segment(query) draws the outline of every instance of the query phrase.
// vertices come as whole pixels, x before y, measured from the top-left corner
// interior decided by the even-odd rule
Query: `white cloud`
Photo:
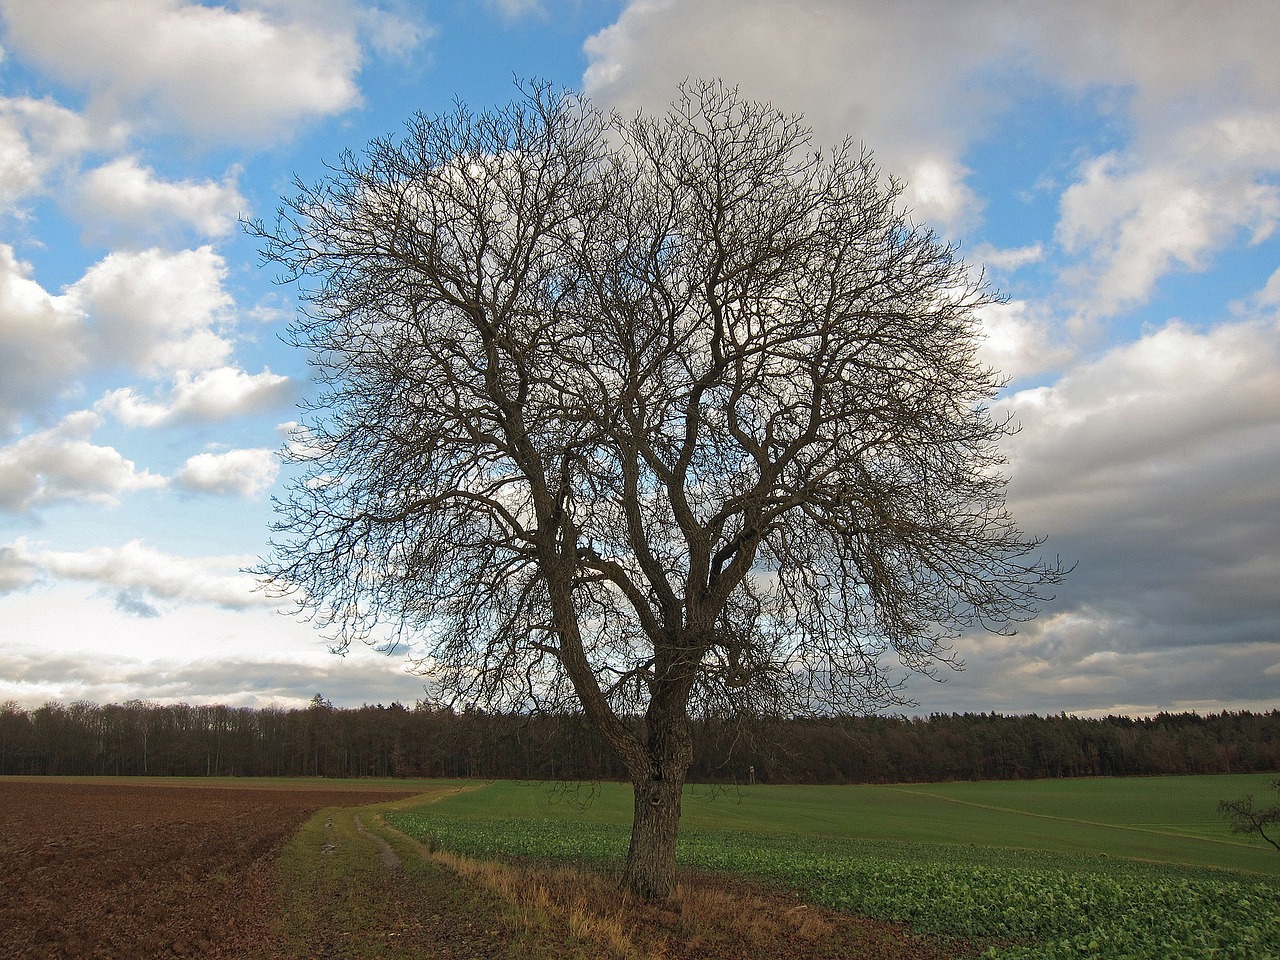
[[[270,607],[275,604],[255,590],[255,582],[250,575],[240,572],[254,558],[222,556],[191,558],[172,555],[147,546],[139,540],[133,540],[119,547],[95,547],[81,551],[55,551],[21,538],[6,547],[12,557],[38,571],[43,580],[88,582],[111,591],[118,601],[122,590],[127,603],[116,605],[127,613],[130,601],[136,604],[207,604],[233,610]]]
[[[1254,297],[1255,302],[1261,307],[1273,307],[1280,306],[1280,267],[1268,277],[1268,280],[1262,289]]]
[[[1091,160],[1083,167],[1081,179],[1063,193],[1058,236],[1067,252],[1084,256],[1085,264],[1067,273],[1084,291],[1087,311],[1108,314],[1148,299],[1157,281],[1174,268],[1199,270],[1207,266],[1209,257],[1243,231],[1254,244],[1268,237],[1280,222],[1280,188],[1262,180],[1268,170],[1280,171],[1280,128],[1277,124],[1270,163],[1245,168],[1225,152],[1213,159],[1184,154],[1152,163],[1131,156],[1124,158],[1111,154]]]
[[[233,229],[247,203],[236,187],[234,173],[220,182],[206,180],[165,181],[157,177],[154,170],[141,165],[135,157],[127,156],[113,160],[88,172],[80,181],[75,216],[88,226],[92,234],[111,238],[167,237],[177,228],[189,229],[204,237],[224,236]]]
[[[291,393],[291,381],[266,369],[255,375],[225,364],[232,351],[233,300],[222,286],[228,270],[222,257],[208,247],[172,253],[155,249],[113,252],[90,269],[61,295],[51,295],[31,277],[31,267],[17,259],[12,248],[0,243],[0,409],[0,431],[14,427],[24,415],[36,413],[90,370],[118,367],[150,377],[172,376],[173,384],[166,395],[144,397],[133,387],[115,389],[96,405],[133,427],[216,420],[272,409],[287,400]]]
[[[354,27],[282,3],[237,9],[176,0],[4,0],[0,5],[7,23],[7,45],[13,54],[38,64],[52,76],[90,91],[95,111],[119,112],[138,121],[175,126],[201,138],[279,139],[305,120],[341,112],[360,102],[355,78],[360,66],[360,49]]]
[[[364,35],[375,53],[384,58],[406,62],[430,40],[437,35],[437,29],[424,21],[411,19],[393,12],[375,8],[367,8],[360,11],[358,18]]]
[[[218,453],[202,453],[189,458],[184,466],[174,477],[175,483],[192,492],[222,495],[236,495],[246,498],[255,498],[271,488],[279,472],[280,465],[274,451],[269,449],[242,449]]]
[[[70,298],[50,295],[31,277],[31,266],[18,260],[12,248],[0,242],[0,372],[0,435],[15,424],[22,414],[37,409],[70,385],[87,360],[83,344],[84,319],[82,311]]]
[[[96,141],[88,120],[50,100],[24,97],[0,97],[0,203],[10,207],[28,196],[43,191],[50,173],[75,160]]]
[[[969,171],[952,157],[939,156],[910,161],[908,168],[898,172],[906,182],[901,201],[909,211],[912,219],[930,225],[944,225],[951,233],[970,229],[976,221],[982,205],[978,197],[964,182]]]
[[[233,347],[221,332],[229,324],[232,299],[222,285],[228,270],[223,258],[208,246],[171,254],[157,249],[109,254],[67,290],[67,296],[92,319],[92,347],[96,363],[105,364],[118,363],[144,375],[154,376],[181,370],[207,370],[224,365]]]
[[[1063,195],[1059,239],[1083,261],[1066,276],[1081,287],[1085,311],[1106,314],[1146,301],[1161,277],[1173,270],[1203,270],[1216,252],[1236,242],[1256,243],[1271,235],[1280,221],[1280,190],[1274,182],[1280,166],[1280,66],[1273,53],[1280,43],[1280,18],[1267,0],[1249,0],[1233,6],[1231,17],[1210,0],[1187,3],[1167,1],[1133,5],[1090,3],[1060,7],[1059,42],[1041,45],[1050,71],[1081,90],[1102,83],[1130,92],[1126,105],[1133,138],[1126,148],[1091,158],[1081,165],[1079,179]]]
[[[984,363],[996,369],[1010,382],[1058,367],[1072,358],[1072,349],[1060,340],[1053,318],[1027,301],[1016,300],[987,306],[979,311],[982,339],[980,345],[980,355]]]
[[[318,458],[324,454],[325,447],[312,431],[306,426],[293,421],[277,424],[277,432],[284,441],[284,455],[299,462]],[[321,482],[315,479],[311,482]]]
[[[807,0],[783,5],[766,0],[692,0],[679,4],[663,0],[633,0],[615,24],[587,40],[585,47],[591,62],[583,79],[587,93],[609,107],[661,109],[674,98],[677,84],[687,78],[721,78],[750,97],[770,101],[783,110],[804,113],[821,145],[852,138],[867,143],[886,172],[909,181],[905,199],[919,219],[952,230],[971,221],[977,213],[978,200],[965,182],[967,171],[960,159],[965,145],[983,132],[1009,96],[997,76],[979,84],[977,73],[994,62],[1018,61],[1019,25],[999,4],[960,4],[914,0],[891,4],[865,0]]]
[[[983,267],[1002,272],[1011,272],[1025,266],[1043,261],[1045,255],[1044,246],[1040,241],[1025,246],[1014,248],[997,248],[987,244],[980,244],[973,250],[971,258],[972,264],[977,267]]]
[[[266,411],[286,403],[293,392],[290,379],[265,369],[260,374],[249,374],[235,367],[220,367],[197,374],[179,372],[168,396],[156,399],[144,399],[131,387],[117,389],[105,395],[95,408],[109,413],[130,427],[152,427],[193,422],[207,422]]]
[[[542,0],[484,0],[485,5],[506,19],[512,20],[531,15],[546,17],[546,10]]]
[[[273,704],[304,707],[318,689],[335,704],[355,706],[365,702],[412,702],[423,694],[422,678],[408,674],[403,657],[389,657],[357,644],[344,658],[330,655],[326,641],[308,624],[276,614],[273,605],[229,606],[200,601],[166,600],[136,588],[131,594],[161,616],[131,614],[119,601],[124,588],[105,583],[95,590],[89,581],[49,581],[36,589],[0,597],[0,702],[11,698],[33,709],[50,700],[108,703],[138,698],[158,702],[219,703],[254,706]],[[234,578],[235,556],[205,561],[173,559],[207,566],[208,572]],[[26,545],[27,553],[37,553],[40,548]]]
[[[138,467],[113,448],[93,444],[89,439],[101,421],[93,411],[82,411],[70,415],[53,428],[28,435],[0,449],[0,510],[23,512],[42,506],[69,501],[85,501],[113,506],[128,492],[164,487],[167,480]]]

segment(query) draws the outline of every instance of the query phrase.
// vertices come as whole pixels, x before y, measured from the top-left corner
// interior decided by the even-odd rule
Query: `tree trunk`
[[[663,711],[651,706],[647,720],[650,767],[646,770],[631,770],[634,795],[634,812],[633,825],[623,884],[628,891],[647,900],[666,899],[675,887],[676,868],[676,846],[681,810],[681,797],[686,775],[692,761],[692,741],[688,722],[682,709]]]

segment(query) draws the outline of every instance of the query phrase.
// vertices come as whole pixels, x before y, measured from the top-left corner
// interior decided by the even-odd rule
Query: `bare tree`
[[[403,137],[376,141],[285,203],[273,225],[249,225],[308,305],[292,328],[294,343],[309,350],[322,389],[292,455],[301,467],[279,512],[278,539],[259,573],[332,632],[336,643],[406,641],[435,698],[513,709],[580,708],[627,764],[636,804],[624,884],[644,897],[665,897],[673,885],[682,788],[691,759],[691,715],[859,713],[905,704],[898,666],[928,674],[951,660],[948,640],[978,624],[997,631],[1031,615],[1060,567],[1027,559],[1038,543],[1022,536],[1005,509],[998,441],[1010,431],[985,408],[1001,380],[976,359],[976,310],[994,298],[947,246],[898,210],[899,184],[882,178],[867,152],[847,143],[827,154],[813,149],[804,122],[710,82],[685,86],[666,116],[608,117],[578,98],[534,84],[502,111],[412,118]]]
[[[1268,835],[1267,831],[1269,827],[1276,833],[1275,826],[1280,823],[1280,803],[1264,808],[1255,807],[1252,795],[1247,795],[1236,800],[1223,800],[1218,803],[1218,812],[1228,818],[1231,832],[1235,834],[1256,834],[1280,852],[1280,844],[1275,836]],[[1273,780],[1270,787],[1280,791],[1280,778]]]

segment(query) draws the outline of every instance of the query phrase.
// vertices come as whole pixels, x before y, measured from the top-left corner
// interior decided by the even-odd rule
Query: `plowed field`
[[[317,809],[383,801],[410,794],[387,788],[332,790],[319,785],[207,786],[169,783],[42,778],[0,780],[0,958],[120,958],[198,957],[276,959],[283,950],[272,922],[278,905],[274,866],[281,847]]]

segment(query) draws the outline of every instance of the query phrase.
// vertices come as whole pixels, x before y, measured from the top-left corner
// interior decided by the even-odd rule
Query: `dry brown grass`
[[[787,892],[720,875],[685,874],[672,899],[659,903],[642,902],[619,891],[616,877],[583,868],[546,865],[479,861],[419,845],[418,851],[499,897],[507,905],[509,922],[526,935],[525,947],[540,944],[551,956],[619,960],[772,960],[778,956],[851,960],[954,960],[977,955],[979,948],[962,941],[945,942],[911,933],[901,926],[841,915],[803,902]]]

